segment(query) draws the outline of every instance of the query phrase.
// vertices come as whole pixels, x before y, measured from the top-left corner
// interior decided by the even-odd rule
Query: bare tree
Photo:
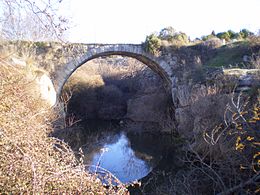
[[[58,9],[61,4],[62,0],[39,0],[35,1],[31,0],[0,0],[0,35],[3,39],[12,40],[32,40],[30,41],[62,40],[64,33],[68,28],[68,20],[64,17],[58,15]]]

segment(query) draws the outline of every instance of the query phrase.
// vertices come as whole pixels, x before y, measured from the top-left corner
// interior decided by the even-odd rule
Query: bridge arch
[[[73,72],[82,65],[91,60],[99,57],[103,57],[113,55],[118,55],[130,57],[134,58],[138,60],[146,65],[150,68],[162,78],[167,88],[171,87],[172,83],[171,82],[171,78],[172,74],[171,69],[168,64],[164,61],[159,59],[144,51],[141,45],[118,44],[116,45],[92,45],[87,47],[87,50],[84,55],[72,59],[66,64],[60,66],[59,70],[55,71],[54,76],[54,86],[56,90],[58,98],[61,95],[62,89],[64,85]]]

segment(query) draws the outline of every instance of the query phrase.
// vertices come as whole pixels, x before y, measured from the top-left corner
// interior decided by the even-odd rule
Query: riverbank
[[[47,136],[53,131],[51,122],[58,118],[46,104],[41,101],[37,92],[38,88],[33,75],[28,72],[29,70],[25,68],[9,64],[4,60],[0,58],[0,139],[0,193],[6,194],[10,193],[15,194],[25,193],[32,194],[36,193],[47,194],[57,194],[64,193],[68,194],[83,193],[92,194],[90,193],[111,194],[127,194],[126,189],[123,185],[119,185],[116,189],[112,188],[105,188],[102,183],[96,176],[85,171],[85,165],[78,161],[69,146],[60,140]]]

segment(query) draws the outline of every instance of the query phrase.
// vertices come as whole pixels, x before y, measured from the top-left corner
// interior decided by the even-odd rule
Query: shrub
[[[217,37],[215,35],[210,34],[210,35],[203,36],[200,38],[204,41],[208,41],[207,40]]]
[[[154,55],[158,55],[159,54],[159,50],[161,46],[161,40],[156,36],[158,35],[152,34],[148,36],[147,35],[145,42],[143,44],[145,50],[150,53]]]
[[[255,34],[251,32],[247,29],[242,29],[240,32],[241,37],[245,39],[246,38],[253,35]]]
[[[250,59],[250,63],[252,68],[259,69],[260,69],[260,53],[258,54],[253,54]]]
[[[218,48],[218,47],[222,46],[222,42],[219,38],[215,37],[216,38],[207,39],[209,40],[204,41],[201,45],[206,47],[210,49]]]
[[[228,32],[221,32],[216,35],[219,39],[223,39],[227,41],[231,40],[230,39],[230,36]]]
[[[235,39],[237,35],[238,34],[231,30],[228,30],[227,32],[229,35],[230,39]]]
[[[190,144],[183,161],[190,167],[185,172],[181,172],[180,175],[175,176],[175,180],[172,187],[181,194],[186,194],[190,192],[197,194],[255,194],[259,193],[260,165],[259,135],[260,119],[260,94],[258,89],[258,97],[252,97],[250,103],[246,97],[244,97],[240,94],[233,97],[227,107],[224,118],[223,124],[221,124],[212,130],[205,130],[203,137],[207,144],[205,148],[203,140],[198,144],[203,145],[203,151],[199,151]],[[204,185],[206,181],[208,185]]]
[[[256,36],[257,35],[253,36],[250,36],[248,39],[249,43],[251,47],[254,47],[259,49],[260,47],[260,35]]]
[[[167,28],[163,28],[160,32],[158,37],[162,40],[166,40],[170,41],[175,36],[177,32],[173,27],[165,27]]]
[[[52,130],[51,119],[55,117],[51,110],[46,109],[45,104],[39,100],[35,93],[37,87],[34,83],[33,78],[29,77],[25,70],[12,66],[4,62],[0,59],[0,137],[0,193],[3,194],[100,194],[125,194],[126,190],[121,184],[115,189],[111,187],[105,189],[100,180],[96,176],[89,173],[80,159],[77,159],[72,151],[64,142],[48,136]]]

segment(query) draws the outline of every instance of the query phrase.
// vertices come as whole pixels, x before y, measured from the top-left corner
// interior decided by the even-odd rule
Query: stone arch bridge
[[[118,55],[130,57],[134,58],[140,61],[146,65],[150,68],[162,78],[166,86],[170,90],[172,83],[171,76],[172,78],[172,71],[169,65],[165,61],[150,54],[143,49],[142,45],[128,44],[84,44],[85,50],[81,55],[75,56],[69,60],[66,64],[59,65],[59,69],[55,70],[52,78],[57,95],[58,96],[60,95],[63,87],[67,80],[77,68],[78,68],[82,65],[91,60],[99,57],[103,57],[113,55]]]

